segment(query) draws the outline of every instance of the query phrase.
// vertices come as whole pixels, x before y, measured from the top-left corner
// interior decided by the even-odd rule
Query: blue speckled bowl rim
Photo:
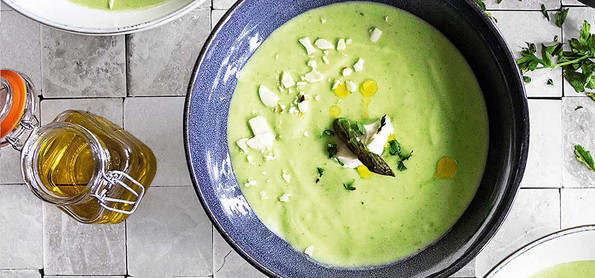
[[[516,197],[526,166],[528,155],[530,127],[528,105],[528,100],[522,74],[516,65],[516,60],[498,28],[491,18],[472,0],[460,0],[467,3],[479,16],[485,25],[493,34],[505,55],[508,63],[515,65],[515,72],[504,72],[503,75],[512,79],[509,83],[519,85],[522,92],[520,96],[511,96],[518,98],[513,105],[513,112],[521,117],[514,119],[519,121],[516,126],[518,151],[518,156],[516,161],[511,162],[516,165],[511,171],[510,178],[512,182],[507,185],[500,200],[495,206],[492,218],[488,218],[484,228],[478,231],[479,236],[472,244],[468,251],[455,260],[453,264],[439,272],[435,273],[433,277],[447,277],[455,273],[474,259],[497,232],[508,215]],[[240,0],[233,4],[216,25],[208,37],[200,53],[194,68],[189,86],[185,104],[183,130],[185,153],[192,178],[192,182],[200,202],[213,225],[231,247],[244,259],[263,273],[271,277],[283,277],[269,269],[245,252],[231,237],[220,224],[203,197],[200,186],[197,181],[196,173],[194,169],[190,151],[189,138],[190,128],[189,123],[190,111],[195,83],[197,79],[199,69],[215,37],[238,7],[248,0]]]

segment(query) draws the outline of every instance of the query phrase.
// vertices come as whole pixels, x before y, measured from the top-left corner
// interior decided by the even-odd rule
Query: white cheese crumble
[[[303,81],[299,81],[295,84],[297,84],[297,86],[306,86],[307,84],[308,83]]]
[[[253,118],[252,118],[248,121],[251,129],[254,135],[264,134],[268,133],[272,133],[272,131],[267,122],[265,118],[261,116],[257,116]]]
[[[241,149],[242,152],[247,153],[248,149],[248,147],[247,143],[248,139],[246,138],[241,138],[236,142],[237,146]]]
[[[364,59],[360,58],[359,58],[357,62],[355,63],[353,67],[356,72],[362,71],[364,67],[364,63],[365,63]]]
[[[249,164],[253,164],[254,162],[252,156],[248,155],[247,155],[246,159]]]
[[[337,89],[339,85],[340,86],[342,83],[342,81],[340,80],[335,80],[335,81],[332,86],[332,89],[333,91]]]
[[[315,69],[317,66],[317,62],[313,60],[309,60],[311,61],[308,61],[307,65],[313,69]]]
[[[304,131],[303,134],[306,138],[307,137],[309,136],[309,132],[308,131]]]
[[[279,201],[284,202],[288,202],[291,195],[286,193],[284,193],[279,199]]]
[[[348,38],[346,41],[346,44],[349,45],[352,43],[352,39]]]
[[[351,81],[347,81],[346,84],[347,90],[352,93],[357,91],[357,86],[355,82]]]
[[[329,64],[330,63],[329,59],[325,56],[324,57],[323,55],[322,60],[325,64]]]
[[[269,175],[268,174],[266,171],[262,171],[261,174],[265,176]]]
[[[297,110],[296,107],[293,106],[289,108],[289,113],[292,114],[299,114],[298,108]]]
[[[385,16],[385,21],[389,22],[387,21],[389,21],[389,17],[387,16]]]
[[[271,133],[267,133],[263,134],[258,134],[254,137],[248,140],[247,144],[250,148],[258,150],[261,150],[265,148],[270,147],[273,145],[275,139],[275,135]]]
[[[283,71],[281,75],[281,82],[283,86],[283,87],[288,88],[292,87],[296,84],[292,76],[288,73],[289,72]]]
[[[305,80],[311,83],[318,82],[324,80],[324,78],[325,76],[321,73],[313,69],[312,71],[307,74],[306,73]]]
[[[312,246],[307,247],[304,252],[307,255],[311,257],[313,254],[314,250],[314,246],[310,245]]]
[[[260,194],[261,199],[264,200],[268,199],[269,198],[266,192],[265,191],[261,191]]]
[[[246,187],[255,186],[257,185],[257,181],[251,180],[247,180],[247,182],[243,185]]]
[[[310,105],[309,101],[307,100],[301,101],[303,102],[298,103],[298,109],[303,113],[307,113],[309,111]]]
[[[382,34],[382,31],[380,29],[376,28],[375,28],[371,31],[370,36],[370,40],[375,43],[379,40]]]
[[[265,106],[269,107],[273,107],[277,106],[279,99],[278,95],[273,92],[268,88],[264,85],[260,85],[258,91],[260,99]]]
[[[291,176],[287,173],[285,169],[282,172],[282,178],[288,183],[292,182],[291,181]]]
[[[324,50],[326,51],[323,51],[323,53],[325,56],[329,55],[329,51],[328,50]],[[331,47],[331,49],[332,49],[332,48]]]
[[[320,97],[321,96],[317,95],[313,98],[317,101],[319,101]]]
[[[345,50],[346,48],[346,44],[345,39],[342,38],[338,40],[336,49],[339,51]]]
[[[350,68],[345,67],[344,69],[343,67],[342,74],[342,75],[346,77],[346,76],[350,76],[353,72],[354,71]]]
[[[325,24],[327,20],[323,18],[320,18],[321,23],[324,24]]]
[[[315,47],[312,44],[309,37],[305,37],[301,39],[299,39],[300,44],[302,44],[306,50],[308,55],[310,55],[316,52],[317,51]]]
[[[333,49],[334,47],[332,43],[327,40],[323,39],[317,39],[314,44],[315,44],[315,46],[322,50],[324,50]]]

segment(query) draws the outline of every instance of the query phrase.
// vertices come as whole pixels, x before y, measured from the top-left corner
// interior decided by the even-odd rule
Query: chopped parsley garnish
[[[386,125],[386,115],[385,115],[381,118],[380,123],[380,125],[378,129],[377,128],[377,133],[380,133],[381,129]]]
[[[548,85],[553,86],[554,84],[553,80],[552,79],[548,79],[547,84]]]
[[[555,14],[556,21],[556,25],[561,28],[562,28],[562,26],[566,20],[569,10],[568,8],[564,9],[563,9]]]
[[[352,124],[352,128],[356,131],[359,136],[364,135],[366,131],[365,130],[364,126],[360,123],[358,122],[356,122]]]
[[[483,0],[475,0],[475,1],[480,8],[485,12],[486,10],[486,6]],[[489,12],[486,12],[486,15],[490,18],[496,22],[498,22],[498,20],[492,16]],[[502,1],[503,0],[498,0],[498,4],[500,4]]]
[[[595,90],[595,80],[594,76],[595,70],[595,63],[590,59],[595,59],[595,37],[590,32],[591,25],[585,20],[580,31],[580,38],[572,38],[569,42],[570,51],[563,51],[564,43],[558,43],[548,46],[542,44],[541,48],[541,57],[536,56],[537,48],[535,44],[531,43],[527,43],[527,47],[523,48],[520,59],[516,62],[524,76],[528,72],[540,69],[554,69],[560,67],[563,69],[563,76],[573,87],[577,93],[585,92],[588,89]],[[586,92],[586,94],[595,100],[595,95],[591,92]],[[525,82],[529,81],[525,78]]]
[[[356,186],[355,188],[354,185],[355,180],[352,180],[352,181],[344,183],[343,184],[344,188],[348,190],[352,191],[356,190]]]
[[[545,5],[543,4],[541,4],[541,10],[545,18],[546,18],[549,22],[550,18]]]
[[[557,35],[555,35],[553,40],[554,42],[558,42],[559,38],[559,36]]]
[[[580,162],[587,166],[591,171],[595,172],[595,163],[592,156],[591,157],[590,151],[587,151],[584,147],[580,145],[576,145],[575,147],[575,151],[576,159]]]
[[[401,171],[401,172],[407,169],[408,168],[404,165],[403,161],[399,161],[397,166],[397,170]]]
[[[336,133],[332,130],[327,129],[323,131],[323,136],[334,136],[335,134]]]
[[[318,167],[317,166],[317,170],[319,177],[316,178],[315,183],[317,183],[321,180],[320,179],[323,175],[325,171],[325,169]]]
[[[525,83],[531,83],[532,80],[531,77],[527,76],[523,76],[523,79]]]
[[[317,166],[317,171],[319,175],[319,177],[322,177],[325,171],[325,169],[318,167]]]
[[[328,157],[331,158],[335,157],[338,151],[337,146],[337,144],[332,143],[328,143],[327,145],[327,149]]]
[[[404,161],[408,160],[412,155],[413,151],[409,152],[403,152],[400,144],[396,139],[388,142],[389,146],[389,153],[393,156],[398,156],[399,160],[398,161],[397,169],[400,171],[404,171],[408,168],[404,165]]]

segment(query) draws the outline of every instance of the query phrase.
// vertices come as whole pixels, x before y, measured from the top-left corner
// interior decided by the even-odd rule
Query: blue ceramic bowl
[[[343,1],[339,0],[245,0],[237,2],[218,24],[206,43],[197,63],[186,104],[185,125],[186,152],[195,188],[201,202],[214,225],[234,249],[249,262],[266,274],[285,277],[446,277],[468,263],[489,240],[503,221],[512,203],[525,168],[528,145],[528,120],[527,103],[522,80],[514,59],[492,21],[470,0],[375,0],[410,12],[432,24],[451,40],[463,54],[473,69],[482,89],[489,113],[490,139],[488,163],[477,194],[464,215],[446,235],[434,244],[412,257],[386,265],[366,268],[339,268],[322,265],[312,260],[267,229],[257,217],[244,197],[234,174],[227,142],[227,122],[230,103],[237,81],[236,75],[263,41],[276,29],[294,17],[309,10]]]

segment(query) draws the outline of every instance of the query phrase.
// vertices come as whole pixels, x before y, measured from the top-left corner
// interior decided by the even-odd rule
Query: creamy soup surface
[[[575,278],[590,278],[595,277],[595,260],[591,261],[579,261],[561,264],[548,268],[531,277],[534,278],[566,278],[570,277]]]
[[[287,22],[263,42],[241,71],[230,109],[228,125],[228,142],[234,170],[244,195],[260,220],[272,231],[287,241],[297,250],[324,264],[352,267],[386,264],[412,255],[436,241],[448,231],[461,216],[475,195],[486,163],[488,140],[487,111],[479,85],[469,65],[452,43],[434,27],[409,13],[386,5],[363,2],[347,2],[311,10]],[[339,137],[332,125],[338,118],[352,121],[355,130],[364,131],[355,141],[361,141],[369,152],[376,152],[393,172],[394,177],[372,173]],[[334,155],[333,146],[339,151]]]

